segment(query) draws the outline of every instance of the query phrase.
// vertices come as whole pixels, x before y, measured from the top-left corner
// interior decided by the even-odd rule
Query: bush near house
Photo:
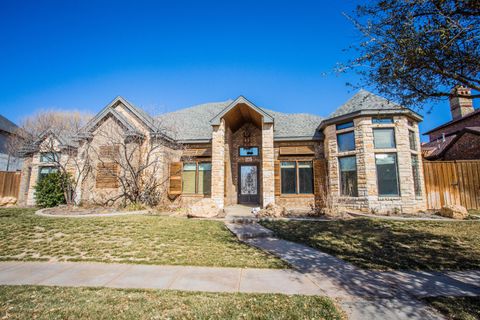
[[[35,187],[35,197],[37,206],[44,208],[47,207],[53,207],[65,203],[64,187],[63,187],[66,177],[59,173],[51,173],[38,181]]]

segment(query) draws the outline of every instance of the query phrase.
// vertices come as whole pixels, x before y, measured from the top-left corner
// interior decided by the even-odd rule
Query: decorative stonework
[[[264,122],[262,129],[262,177],[263,175],[262,184],[262,193],[263,197],[262,202],[263,208],[269,204],[275,204],[274,177],[274,147],[273,140],[274,136],[273,129],[273,124],[265,124]]]
[[[212,177],[211,196],[217,205],[219,209],[224,209],[224,203],[225,159],[225,121],[223,118],[218,126],[213,126],[212,139]]]

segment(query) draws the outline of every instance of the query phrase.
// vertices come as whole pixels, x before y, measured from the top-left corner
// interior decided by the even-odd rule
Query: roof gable
[[[238,105],[240,104],[244,104],[251,108],[260,114],[263,118],[263,122],[266,123],[274,123],[274,118],[269,114],[262,109],[263,108],[258,107],[251,102],[243,96],[240,96],[232,102],[212,119],[211,118],[210,123],[213,125],[220,125],[220,121],[222,118],[224,116],[230,111]]]
[[[131,113],[142,123],[150,130],[156,132],[157,130],[154,124],[154,119],[141,109],[136,107],[121,96],[118,96],[98,113],[95,117],[88,122],[84,129],[86,131],[92,131],[105,117],[109,116],[113,116],[118,120],[130,131],[134,132],[138,131],[132,123],[125,117],[119,112],[115,110],[115,107],[121,104]]]

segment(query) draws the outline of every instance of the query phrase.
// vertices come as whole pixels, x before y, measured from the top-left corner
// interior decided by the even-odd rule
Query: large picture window
[[[399,188],[398,175],[397,158],[396,154],[375,154],[377,176],[378,192],[379,196],[399,196]]]
[[[419,166],[419,160],[417,155],[412,155],[411,158],[412,156],[411,162],[412,160],[412,170],[414,186],[414,191],[416,196],[421,196],[422,194],[420,177]]]
[[[375,128],[377,129],[373,129],[374,139],[374,147],[377,149],[381,149],[394,148],[396,147],[395,138],[395,133],[394,128]]]
[[[353,130],[349,132],[337,134],[338,151],[341,152],[346,151],[350,151],[355,150],[355,135]]]
[[[358,196],[357,177],[356,156],[350,156],[346,157],[341,157],[338,159],[339,163],[340,173],[340,194],[343,196],[350,196],[354,197]]]
[[[190,162],[188,163],[184,163],[183,167],[182,178],[182,189],[183,193],[188,194],[211,194],[211,163],[207,162]]]
[[[281,165],[281,194],[313,194],[313,168],[312,161],[282,161],[280,167]]]

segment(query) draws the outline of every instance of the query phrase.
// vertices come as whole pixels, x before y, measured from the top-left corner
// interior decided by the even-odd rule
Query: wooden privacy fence
[[[21,173],[19,172],[12,172],[0,171],[0,198],[5,197],[13,197],[18,198],[18,193],[19,193]]]
[[[464,160],[460,161],[423,161],[427,204],[427,209],[438,209],[447,204],[454,204],[461,205],[469,209],[480,209],[480,160]]]

